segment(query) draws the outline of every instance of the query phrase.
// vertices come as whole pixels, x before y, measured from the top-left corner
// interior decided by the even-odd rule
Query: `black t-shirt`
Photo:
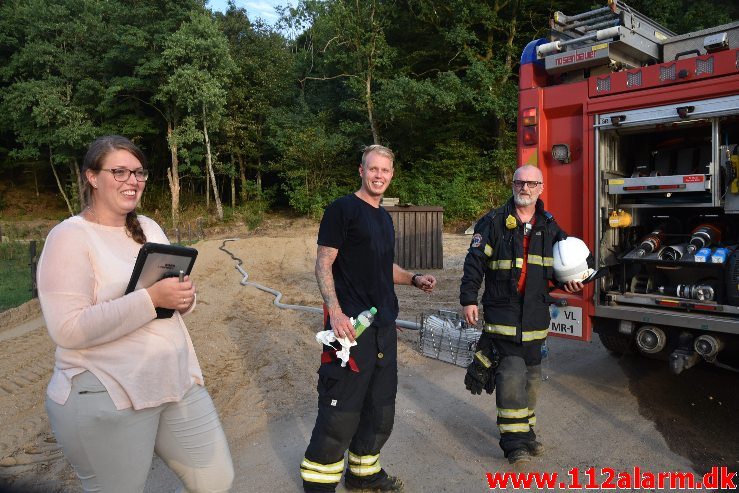
[[[336,293],[342,310],[347,316],[354,317],[373,306],[377,308],[375,323],[380,326],[394,324],[398,314],[398,304],[393,282],[394,245],[395,241],[392,219],[383,207],[376,208],[351,193],[336,200],[326,208],[320,225],[317,244],[338,249],[338,254],[332,268]]]

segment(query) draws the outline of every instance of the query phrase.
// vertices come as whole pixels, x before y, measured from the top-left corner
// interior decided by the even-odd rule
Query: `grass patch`
[[[29,242],[12,241],[0,243],[0,279],[0,312],[20,305],[31,299],[31,286],[32,288],[29,246]],[[42,248],[42,242],[37,242],[37,256]]]

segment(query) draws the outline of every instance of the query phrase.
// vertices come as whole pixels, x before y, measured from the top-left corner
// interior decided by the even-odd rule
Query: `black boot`
[[[377,492],[403,492],[403,483],[398,477],[385,475],[384,475],[370,482],[366,482],[359,480],[355,477],[347,474],[344,479],[344,483],[346,488],[351,491],[357,491],[366,493]]]
[[[508,460],[510,464],[516,464],[530,461],[531,457],[527,449],[522,448],[516,449],[510,452],[507,456]]]
[[[545,452],[545,448],[543,444],[538,441],[534,440],[527,443],[526,446],[530,455],[536,456],[540,456]]]

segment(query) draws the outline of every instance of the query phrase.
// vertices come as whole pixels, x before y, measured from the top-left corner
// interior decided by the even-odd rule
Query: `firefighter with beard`
[[[361,335],[351,349],[349,364],[342,368],[334,347],[324,346],[319,370],[318,393],[318,415],[300,470],[305,492],[334,492],[344,470],[344,455],[348,448],[348,465],[344,481],[348,490],[377,491],[402,491],[402,483],[398,478],[388,475],[379,463],[380,450],[389,437],[393,426],[397,385],[397,338],[395,322],[398,312],[398,303],[393,284],[411,285],[431,294],[437,281],[433,276],[408,272],[394,263],[394,230],[391,216],[379,204],[392,178],[394,154],[385,146],[373,145],[365,148],[359,170],[362,181],[360,190],[333,201],[326,209],[319,228],[316,268],[316,276],[328,315],[326,329],[332,329],[336,337],[355,341],[356,334],[350,318],[371,307],[377,307],[376,319]]]
[[[550,320],[549,304],[552,300],[549,295],[549,287],[553,277],[553,244],[567,237],[539,198],[544,188],[542,171],[535,166],[525,165],[516,170],[513,179],[513,196],[500,208],[492,211],[478,221],[465,262],[459,297],[465,320],[472,325],[478,322],[478,292],[484,278],[485,287],[482,299],[484,314],[483,332],[477,346],[478,353],[465,378],[466,387],[474,394],[479,394],[483,387],[490,393],[496,388],[497,422],[500,435],[500,446],[511,464],[529,461],[531,456],[543,454],[544,446],[536,440],[534,430],[536,419],[534,409],[541,380],[541,348],[547,336]],[[570,281],[560,286],[569,293],[580,291],[584,285],[578,281]],[[490,367],[491,362],[498,367],[488,373],[493,380],[486,382],[475,377]]]

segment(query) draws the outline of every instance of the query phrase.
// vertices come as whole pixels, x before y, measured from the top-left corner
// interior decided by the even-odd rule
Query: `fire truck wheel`
[[[624,354],[630,354],[635,352],[635,348],[633,338],[618,331],[616,327],[601,327],[596,329],[601,342],[606,349],[614,356],[620,356]]]

